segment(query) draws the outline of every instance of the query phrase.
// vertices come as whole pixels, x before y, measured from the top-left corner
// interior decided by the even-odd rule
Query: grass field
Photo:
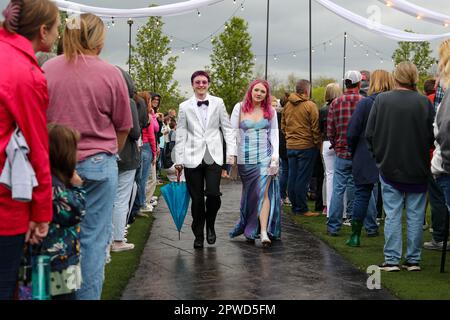
[[[393,294],[401,299],[450,299],[450,257],[447,257],[446,272],[441,275],[440,271],[441,251],[428,250],[422,249],[421,272],[409,272],[405,270],[390,273],[384,272],[381,273],[381,285]],[[373,238],[367,238],[365,231],[362,232],[361,243],[361,247],[357,248],[348,247],[345,243],[351,232],[351,227],[343,226],[339,237],[331,237],[326,234],[326,217],[321,215],[320,217],[300,217],[290,214],[297,223],[317,236],[338,252],[345,258],[365,273],[368,266],[381,264],[384,260],[383,251],[384,240],[383,225],[380,225],[380,236]],[[406,233],[405,224],[403,224],[403,255],[406,251]],[[431,241],[431,235],[429,230],[424,230],[424,241]],[[286,212],[290,212],[288,208],[284,208]]]

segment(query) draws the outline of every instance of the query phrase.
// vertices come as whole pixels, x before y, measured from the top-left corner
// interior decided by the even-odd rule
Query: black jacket
[[[284,134],[281,129],[281,124],[282,112],[282,108],[279,112],[277,109],[277,116],[279,135],[279,154],[280,158],[284,160],[288,160],[287,153],[286,142]]]
[[[139,124],[139,117],[137,107],[135,102],[133,98],[135,90],[134,84],[131,78],[128,73],[123,70],[119,68],[121,70],[129,91],[130,100],[130,104],[133,122],[133,127],[130,131],[128,135],[127,139],[123,148],[119,155],[118,165],[119,171],[124,171],[137,169],[139,167],[140,157],[140,153],[137,145],[137,141],[141,134],[141,128]]]
[[[363,99],[357,103],[355,110],[349,122],[347,133],[348,145],[348,149],[352,156],[352,169],[355,185],[370,184],[378,182],[379,172],[374,158],[368,148],[366,138],[364,136],[370,112],[376,97],[379,94],[374,94]]]
[[[434,138],[433,133],[434,108],[428,98],[412,90],[395,90],[379,94],[376,98],[369,116],[365,135],[368,142],[369,150],[374,154],[377,165],[384,177],[393,182],[408,184],[426,184],[430,173],[430,161],[429,150],[433,145]]]

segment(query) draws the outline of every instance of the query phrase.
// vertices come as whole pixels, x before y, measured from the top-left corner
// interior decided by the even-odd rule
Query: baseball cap
[[[358,71],[350,70],[352,71],[348,71],[345,73],[344,80],[350,80],[352,84],[354,84],[358,83],[362,80],[362,76],[360,72]]]

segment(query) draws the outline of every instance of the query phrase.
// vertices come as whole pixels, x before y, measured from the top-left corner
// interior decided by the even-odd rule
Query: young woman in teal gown
[[[243,101],[235,105],[231,118],[231,123],[236,133],[238,152],[237,158],[238,170],[243,185],[240,212],[240,219],[230,233],[231,238],[236,237],[242,234],[251,242],[260,237],[262,245],[266,246],[271,244],[271,240],[280,239],[281,235],[281,215],[282,205],[280,196],[279,183],[277,175],[279,164],[279,144],[277,115],[271,104],[270,88],[268,82],[263,80],[256,80],[251,83]]]

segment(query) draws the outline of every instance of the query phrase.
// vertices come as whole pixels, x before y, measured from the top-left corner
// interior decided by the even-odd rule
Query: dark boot
[[[353,247],[359,247],[360,245],[360,237],[363,224],[363,222],[358,220],[352,219],[352,232],[350,238],[347,240],[346,245]]]

